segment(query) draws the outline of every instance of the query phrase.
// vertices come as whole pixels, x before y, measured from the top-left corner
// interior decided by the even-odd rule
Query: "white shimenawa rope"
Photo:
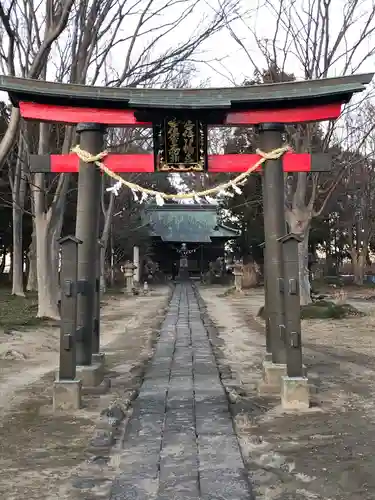
[[[243,193],[239,186],[243,186],[247,181],[248,176],[267,160],[279,159],[282,155],[291,150],[290,146],[287,145],[273,150],[269,152],[264,152],[257,148],[256,152],[261,158],[245,172],[242,173],[233,179],[211,188],[196,192],[194,191],[187,193],[170,194],[151,189],[145,188],[135,183],[130,182],[124,179],[119,175],[107,168],[102,161],[109,153],[106,150],[94,155],[82,149],[77,145],[70,150],[76,154],[82,162],[95,164],[100,170],[104,172],[117,182],[106,190],[112,192],[117,196],[123,185],[131,190],[136,201],[142,202],[146,201],[149,197],[155,198],[155,202],[160,206],[164,205],[166,200],[175,200],[192,199],[199,204],[204,198],[209,204],[215,200],[209,195],[214,195],[228,197],[232,197],[236,194]]]

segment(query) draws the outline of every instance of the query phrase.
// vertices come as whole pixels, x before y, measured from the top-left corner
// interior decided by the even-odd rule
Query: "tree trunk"
[[[352,262],[354,278],[354,283],[357,285],[363,285],[364,281],[365,270],[366,262],[366,254],[361,251],[357,251],[355,248],[350,251]]]
[[[49,317],[55,319],[59,319],[58,305],[59,293],[59,254],[57,241],[61,233],[61,229],[64,205],[61,198],[61,203],[59,208],[55,205],[51,206],[47,213],[37,210],[35,216],[36,238],[37,270],[38,294],[38,317]],[[68,179],[61,180],[65,185],[61,188],[60,196],[65,198],[69,183]],[[37,186],[37,181],[34,182]]]
[[[115,261],[114,256],[115,258],[114,251],[114,236],[113,231],[111,228],[110,235],[110,286],[113,288],[115,285]]]
[[[27,288],[26,286],[27,291],[37,291],[37,275],[36,252],[36,235],[35,224],[32,235],[32,240],[30,245],[28,254],[29,264],[29,270],[28,275]]]
[[[29,274],[29,263],[28,252],[24,251],[23,254],[23,263],[24,275],[24,279],[25,277],[27,278]],[[24,285],[26,284],[25,282]]]
[[[35,232],[36,240],[38,298],[38,308],[37,317],[46,317],[54,319],[59,319],[58,302],[58,298],[54,292],[53,281],[54,272],[52,258],[53,231],[51,230],[52,224],[52,210],[55,210],[56,204],[53,203],[51,209],[47,211],[45,196],[45,177],[43,173],[35,173],[31,187],[33,196]],[[48,151],[49,131],[48,124],[42,122],[39,126],[39,141],[38,154],[43,154]],[[58,193],[60,189],[60,181],[55,191]]]
[[[64,211],[66,196],[68,190],[70,179],[69,175],[63,174],[60,176],[52,204],[48,209],[45,202],[45,174],[39,173],[34,174],[32,188],[35,217],[37,268],[38,296],[38,317],[47,317],[55,319],[59,319],[58,303],[59,298],[58,293],[59,289],[58,276],[58,259],[57,240],[60,236]],[[48,124],[41,122],[40,127],[38,154],[45,154],[48,150],[49,131]],[[67,145],[71,140],[71,128],[65,135],[63,151],[67,151]]]
[[[10,262],[8,278],[8,282],[11,283],[12,283],[13,269],[13,251],[11,251],[10,254]]]
[[[22,235],[22,211],[17,206],[13,204],[13,256],[12,263],[13,267],[12,278],[12,295],[20,296],[24,297],[25,295],[24,291],[23,276],[23,258]]]
[[[256,287],[258,283],[258,268],[255,262],[251,262],[251,263],[246,264],[243,266],[242,287],[244,289],[248,289]]]
[[[311,303],[311,287],[309,278],[308,259],[308,246],[310,226],[312,217],[310,211],[298,209],[298,210],[287,211],[286,217],[290,232],[298,235],[304,239],[298,245],[299,271],[300,293],[300,304],[305,305]]]
[[[302,242],[298,244],[299,271],[300,293],[300,304],[305,305],[311,302],[311,288],[309,276],[308,261],[308,249],[309,233],[310,227],[308,227],[304,234],[300,234],[303,238]]]
[[[52,275],[52,288],[54,297],[59,298],[60,288],[60,278],[59,280],[60,272],[60,246],[58,242],[61,235],[62,228],[63,222],[64,211],[65,201],[62,208],[61,206],[61,211],[58,215],[57,225],[53,228],[51,238],[51,253]]]
[[[100,251],[100,257],[99,255],[100,261],[100,292],[105,293],[107,288],[106,273],[106,248],[101,246]]]
[[[24,288],[24,281],[23,277],[24,273],[23,246],[23,211],[26,188],[26,176],[24,175],[23,160],[23,140],[20,135],[19,147],[20,152],[15,169],[14,177],[11,183],[12,191],[13,235],[12,286],[12,295],[25,297]]]
[[[48,221],[46,213],[35,214],[36,240],[37,268],[38,300],[38,308],[37,317],[46,317],[56,319],[60,318],[57,304],[58,298],[55,294],[53,283],[53,275],[51,250],[52,248],[52,240],[50,231],[48,231]]]
[[[59,220],[60,214],[58,217],[57,226],[52,224],[51,219],[51,212],[52,208],[47,212],[39,212],[35,214],[36,240],[37,268],[38,304],[38,317],[47,317],[55,319],[59,319],[58,305],[59,293],[59,255],[57,241],[60,235],[60,224]]]
[[[102,203],[103,213],[104,211],[105,220],[103,230],[101,237],[101,241],[103,246],[100,249],[100,286],[101,292],[105,293],[106,289],[106,273],[105,264],[107,248],[108,246],[109,236],[111,232],[111,225],[115,202],[115,194],[111,193],[110,201],[106,210],[104,208],[104,203]],[[102,184],[102,189],[104,189],[104,181]]]

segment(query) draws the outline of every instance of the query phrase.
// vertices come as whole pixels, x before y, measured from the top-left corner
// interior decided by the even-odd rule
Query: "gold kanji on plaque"
[[[154,131],[156,138],[156,146],[155,150],[156,160],[155,166],[157,171],[170,172],[204,172],[206,163],[206,129],[201,121],[193,119],[182,120],[174,117],[167,117],[163,121]]]

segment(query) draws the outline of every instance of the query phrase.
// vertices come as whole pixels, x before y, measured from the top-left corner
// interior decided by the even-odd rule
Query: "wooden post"
[[[72,236],[68,236],[58,240],[61,247],[61,287],[62,291],[61,296],[61,312],[60,335],[60,351],[59,374],[59,380],[74,380],[76,376],[76,335],[77,313],[77,272],[78,246],[83,242]]]

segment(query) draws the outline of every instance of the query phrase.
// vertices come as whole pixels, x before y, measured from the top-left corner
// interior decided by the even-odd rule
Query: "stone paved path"
[[[233,429],[226,396],[220,380],[216,364],[202,319],[193,288],[190,284],[177,284],[168,311],[162,327],[160,337],[153,360],[150,364],[138,397],[134,404],[133,414],[126,430],[121,457],[120,472],[112,487],[110,500],[197,500],[247,500],[252,498],[239,447]]]

